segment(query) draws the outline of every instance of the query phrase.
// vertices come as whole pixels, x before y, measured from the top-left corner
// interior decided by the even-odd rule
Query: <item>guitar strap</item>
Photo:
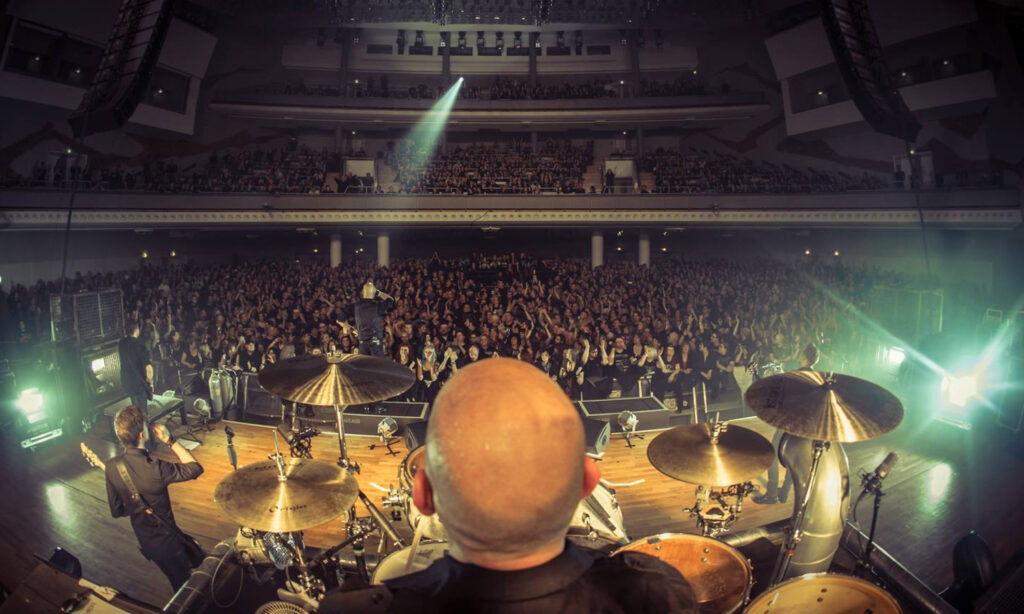
[[[142,506],[143,510],[149,517],[153,518],[163,527],[169,530],[183,543],[190,558],[195,563],[196,556],[200,562],[203,557],[202,550],[191,536],[186,535],[182,530],[173,523],[169,523],[158,514],[153,509],[138,491],[128,472],[123,458],[119,458],[113,461],[123,482],[129,491],[132,501]]]

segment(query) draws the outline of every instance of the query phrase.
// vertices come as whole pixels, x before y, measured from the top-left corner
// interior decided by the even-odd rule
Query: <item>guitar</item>
[[[80,444],[80,450],[83,456],[90,466],[104,470],[105,470],[105,465],[94,451],[87,447],[84,442]]]

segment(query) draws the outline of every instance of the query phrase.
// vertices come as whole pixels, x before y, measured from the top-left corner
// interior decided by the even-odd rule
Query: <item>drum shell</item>
[[[752,582],[751,563],[736,549],[713,538],[689,534],[661,534],[636,540],[616,551],[614,556],[626,552],[639,552],[656,557],[678,570],[693,588],[701,614],[730,614],[739,610],[747,600]]]
[[[855,577],[836,574],[816,573],[797,577],[770,588],[753,600],[744,612],[751,614],[798,614],[818,612],[833,614],[860,614],[867,611],[876,614],[900,614],[902,611],[897,601],[883,589],[869,582]]]

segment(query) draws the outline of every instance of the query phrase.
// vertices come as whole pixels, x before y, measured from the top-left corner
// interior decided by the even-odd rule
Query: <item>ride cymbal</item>
[[[649,445],[647,451],[648,458],[652,465],[667,476],[689,483],[719,487],[741,483],[759,475],[771,465],[774,449],[771,442],[753,430],[733,425],[725,425],[727,429],[714,436],[714,424],[702,423],[673,428],[658,435]]]
[[[284,472],[286,479],[282,481],[276,461],[270,460],[247,465],[227,475],[215,488],[214,498],[223,513],[241,526],[263,531],[276,533],[298,531],[318,526],[330,521],[349,510],[358,497],[359,489],[357,481],[350,471],[335,465],[302,458],[284,459]]]
[[[411,370],[391,360],[363,355],[330,354],[302,356],[283,360],[262,370],[257,376],[260,384],[267,391],[285,400],[309,405],[320,406],[349,405],[367,403],[388,399],[407,390],[416,380]]]
[[[746,392],[745,401],[754,413],[769,424],[791,434],[815,440],[839,442],[853,442],[871,439],[893,430],[902,420],[904,412],[901,402],[889,391],[869,381],[846,375],[805,370],[797,370],[756,381]]]

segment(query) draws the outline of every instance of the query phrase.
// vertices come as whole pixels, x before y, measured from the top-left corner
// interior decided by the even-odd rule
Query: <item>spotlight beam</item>
[[[464,82],[464,78],[460,77],[449,89],[424,115],[409,132],[406,137],[413,144],[413,151],[410,160],[412,168],[424,167],[433,157],[441,134],[448,120],[451,110],[458,99],[458,94]]]

